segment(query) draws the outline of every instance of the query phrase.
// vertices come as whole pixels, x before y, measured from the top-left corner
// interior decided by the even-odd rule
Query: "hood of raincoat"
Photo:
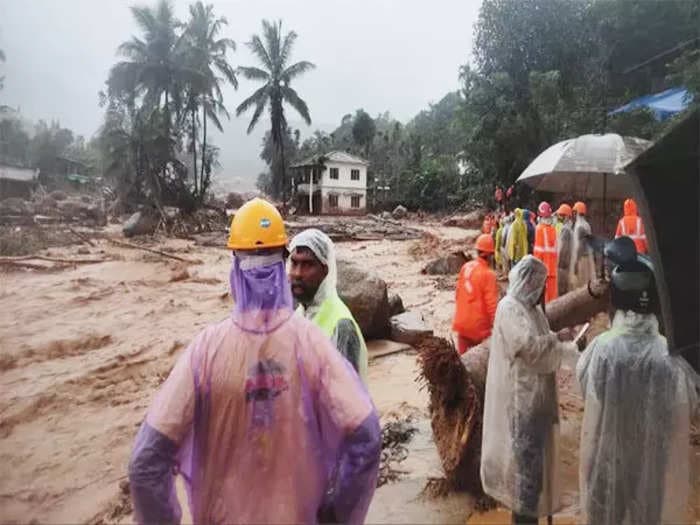
[[[636,203],[633,199],[626,199],[623,206],[625,216],[636,216],[638,215],[638,211]]]
[[[654,315],[617,311],[610,330],[598,336],[581,355],[575,370],[585,403],[582,425],[580,449],[580,483],[582,523],[634,524],[639,523],[681,523],[687,520],[686,511],[689,494],[689,436],[691,417],[697,406],[697,376],[682,357],[669,354],[666,339],[658,333],[658,321]]]
[[[289,247],[290,252],[297,248],[302,247],[310,249],[319,261],[327,267],[328,271],[325,279],[321,282],[312,302],[304,310],[305,317],[312,318],[318,311],[320,307],[327,298],[337,294],[337,265],[334,245],[331,239],[323,232],[317,229],[311,228],[303,231],[294,237]]]
[[[547,276],[547,267],[538,259],[531,255],[527,255],[517,264],[513,268],[509,274],[509,285],[507,294],[527,306],[532,306],[536,305],[543,291]]]

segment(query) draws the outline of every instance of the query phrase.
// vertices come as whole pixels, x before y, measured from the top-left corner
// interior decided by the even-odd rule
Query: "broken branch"
[[[200,260],[193,260],[180,257],[163,251],[145,247],[137,245],[122,241],[118,241],[114,239],[106,239],[111,243],[115,245],[127,248],[141,250],[156,254],[164,257],[169,258],[183,262],[191,264],[200,264],[203,262]]]

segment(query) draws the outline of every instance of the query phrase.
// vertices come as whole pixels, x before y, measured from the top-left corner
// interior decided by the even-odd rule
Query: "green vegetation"
[[[293,79],[316,67],[311,62],[301,61],[289,65],[293,47],[297,34],[291,31],[283,35],[281,21],[274,23],[263,20],[262,25],[263,29],[262,38],[255,34],[247,44],[264,69],[256,67],[239,67],[240,73],[248,79],[262,82],[264,84],[236,108],[237,116],[255,107],[248,129],[248,134],[254,129],[266,107],[269,107],[271,128],[270,133],[271,143],[273,147],[270,157],[273,175],[272,182],[272,194],[276,196],[281,195],[284,202],[290,186],[286,176],[288,163],[285,159],[285,135],[289,133],[283,103],[290,104],[309,126],[311,119],[307,104],[290,85]]]
[[[474,61],[459,67],[460,91],[449,94],[403,125],[384,113],[372,119],[364,110],[344,116],[338,128],[329,134],[318,131],[299,146],[299,158],[336,148],[369,158],[371,185],[391,188],[390,192],[377,192],[376,201],[389,207],[400,202],[415,209],[437,210],[491,198],[495,184],[509,186],[536,155],[555,142],[586,133],[613,132],[653,139],[675,120],[657,123],[646,110],[607,118],[607,112],[632,98],[682,84],[695,93],[700,93],[700,57],[697,28],[700,24],[700,3],[696,0],[484,0],[474,31]]]

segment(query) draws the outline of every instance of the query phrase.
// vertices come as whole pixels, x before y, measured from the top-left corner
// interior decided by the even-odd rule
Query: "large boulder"
[[[463,265],[471,259],[471,258],[461,251],[457,251],[432,261],[422,269],[422,274],[433,275],[450,275],[459,273]]]
[[[454,215],[442,221],[442,225],[462,228],[467,229],[481,229],[484,217],[486,216],[486,212],[482,210],[478,210],[462,215]]]
[[[139,211],[130,216],[123,226],[123,233],[126,237],[130,237],[140,235],[145,235],[154,233],[158,225],[158,217],[154,214],[143,211]]]
[[[410,311],[391,317],[390,321],[391,331],[391,339],[398,342],[413,345],[417,343],[424,337],[433,335],[433,331],[425,322],[421,314],[416,312],[410,312]]]
[[[408,211],[404,206],[400,205],[399,205],[393,210],[392,215],[393,218],[398,220],[403,218],[407,215],[407,211]]]
[[[383,338],[389,335],[390,329],[389,325],[390,309],[386,283],[376,275],[347,261],[338,260],[338,291],[341,298],[349,308],[362,331],[365,338]]]
[[[56,201],[62,201],[67,199],[68,198],[66,193],[60,190],[56,190],[50,193],[50,197],[54,199]]]
[[[401,297],[397,294],[394,294],[389,297],[390,316],[400,315],[406,311]]]
[[[245,202],[244,197],[238,193],[232,192],[227,195],[225,203],[225,207],[228,209],[237,209],[241,207]]]

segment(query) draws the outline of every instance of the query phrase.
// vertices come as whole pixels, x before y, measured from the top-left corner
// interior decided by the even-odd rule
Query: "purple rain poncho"
[[[204,330],[190,344],[155,397],[138,434],[128,469],[136,520],[140,523],[179,523],[182,514],[174,489],[177,472],[184,477],[193,523],[316,523],[320,520],[362,524],[374,491],[381,448],[381,435],[377,414],[359,377],[318,328],[300,316],[293,315],[291,294],[281,256],[238,255],[234,259],[231,272],[231,285],[236,304],[231,317]]]

